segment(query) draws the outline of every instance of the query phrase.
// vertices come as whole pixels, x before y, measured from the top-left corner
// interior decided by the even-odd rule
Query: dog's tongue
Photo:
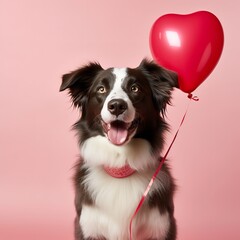
[[[120,145],[124,143],[127,139],[128,135],[128,131],[126,125],[123,123],[119,122],[115,122],[111,124],[110,125],[108,131],[108,138],[112,143],[116,145]]]

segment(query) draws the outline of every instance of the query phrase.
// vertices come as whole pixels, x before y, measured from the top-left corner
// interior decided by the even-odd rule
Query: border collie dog
[[[137,206],[161,160],[161,152],[164,142],[164,132],[169,128],[164,119],[166,106],[170,103],[171,93],[174,87],[178,87],[177,75],[173,72],[163,68],[151,61],[144,59],[137,68],[110,68],[105,70],[97,63],[91,63],[63,76],[60,91],[68,89],[74,106],[80,108],[81,116],[74,126],[79,138],[80,157],[76,165],[74,178],[76,215],[75,224],[75,240],[130,240],[129,224]],[[133,220],[132,227],[132,240],[176,240],[176,226],[174,215],[173,197],[175,186],[168,166],[165,162],[146,198],[144,203]]]

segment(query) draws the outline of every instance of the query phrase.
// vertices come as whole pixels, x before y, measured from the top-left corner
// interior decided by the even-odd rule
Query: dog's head
[[[177,76],[175,73],[165,69],[150,61],[144,59],[137,68],[110,68],[105,70],[97,63],[91,63],[68,74],[63,75],[62,86],[61,84],[60,91],[68,89],[74,105],[82,110],[81,120],[77,123],[81,125],[81,130],[85,129],[84,138],[100,135],[107,137],[112,144],[117,145],[122,145],[127,143],[133,138],[143,138],[152,142],[159,129],[165,129],[166,125],[163,117],[166,106],[170,101],[172,88],[178,86]]]

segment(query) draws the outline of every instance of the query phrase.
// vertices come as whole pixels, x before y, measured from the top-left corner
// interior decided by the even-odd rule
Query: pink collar
[[[125,165],[125,166],[119,168],[115,167],[110,167],[104,166],[104,171],[105,169],[106,173],[115,178],[124,178],[128,177],[134,173],[135,173],[135,170],[130,167],[129,165]]]

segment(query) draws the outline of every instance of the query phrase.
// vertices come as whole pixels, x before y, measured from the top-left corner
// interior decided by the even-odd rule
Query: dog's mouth
[[[129,123],[123,122],[125,121],[116,120],[109,123],[105,123],[103,120],[102,123],[103,129],[107,136],[110,142],[114,144],[115,145],[122,145],[125,143],[133,136],[137,129],[139,123],[139,119],[135,119],[135,120]]]

